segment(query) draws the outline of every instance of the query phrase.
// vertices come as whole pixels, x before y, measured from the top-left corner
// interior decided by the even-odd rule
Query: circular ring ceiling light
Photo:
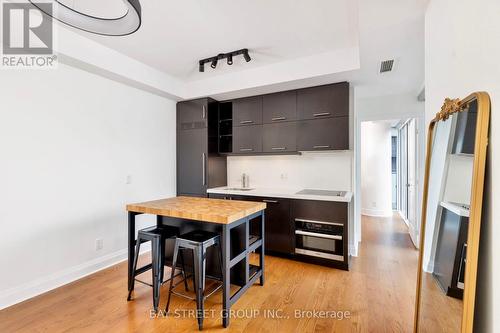
[[[59,1],[55,0],[50,2],[53,4],[52,13],[46,11],[44,7],[38,5],[36,0],[29,0],[33,5],[46,14],[63,23],[78,29],[97,34],[111,36],[122,36],[131,34],[137,31],[141,25],[141,6],[139,0],[122,0],[126,7],[126,11],[124,15],[116,18],[102,18],[89,15],[78,11],[63,4]],[[37,2],[41,4],[44,2]]]

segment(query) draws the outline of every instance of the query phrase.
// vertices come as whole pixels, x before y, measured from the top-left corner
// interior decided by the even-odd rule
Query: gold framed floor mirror
[[[473,327],[478,259],[486,160],[489,133],[490,103],[489,95],[484,92],[475,92],[463,99],[446,99],[440,111],[430,123],[427,136],[424,191],[423,196],[415,309],[414,332],[473,332]]]

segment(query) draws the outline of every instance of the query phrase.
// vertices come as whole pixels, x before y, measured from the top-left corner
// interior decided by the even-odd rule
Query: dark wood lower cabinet
[[[256,197],[250,196],[232,196],[232,200],[254,201],[265,202],[267,203],[267,207],[265,211],[265,249],[267,253],[294,254],[293,241],[294,231],[290,216],[290,200],[281,198]]]
[[[339,202],[263,197],[236,195],[209,194],[209,198],[232,200],[255,201],[262,201],[268,203],[265,212],[266,222],[265,239],[265,248],[266,254],[277,255],[312,263],[348,270],[349,259],[348,250],[348,204],[344,202]]]

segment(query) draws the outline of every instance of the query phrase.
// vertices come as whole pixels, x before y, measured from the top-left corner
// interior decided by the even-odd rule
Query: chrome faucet
[[[249,186],[249,176],[245,173],[243,173],[241,177],[241,180],[242,188],[248,188]]]

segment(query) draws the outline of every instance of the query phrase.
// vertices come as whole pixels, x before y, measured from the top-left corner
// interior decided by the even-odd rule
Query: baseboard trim
[[[418,242],[419,235],[417,234],[415,229],[413,225],[409,224],[408,223],[409,233],[410,237],[416,249],[419,249],[419,240]]]
[[[432,273],[434,272],[434,268],[435,264],[433,260],[431,260],[426,264],[424,264],[424,268],[423,270],[428,273]]]
[[[371,209],[361,209],[361,215],[376,217],[391,217],[393,213],[392,211],[377,210]]]
[[[349,255],[354,257],[358,257],[358,253],[359,245],[357,244],[355,245],[349,245],[349,250],[348,248],[349,254]]]
[[[37,296],[65,285],[127,260],[127,249],[123,249],[118,251],[99,257],[83,263],[37,279],[26,283],[0,292],[0,310],[11,306]],[[145,245],[141,253],[149,252],[151,248]]]

